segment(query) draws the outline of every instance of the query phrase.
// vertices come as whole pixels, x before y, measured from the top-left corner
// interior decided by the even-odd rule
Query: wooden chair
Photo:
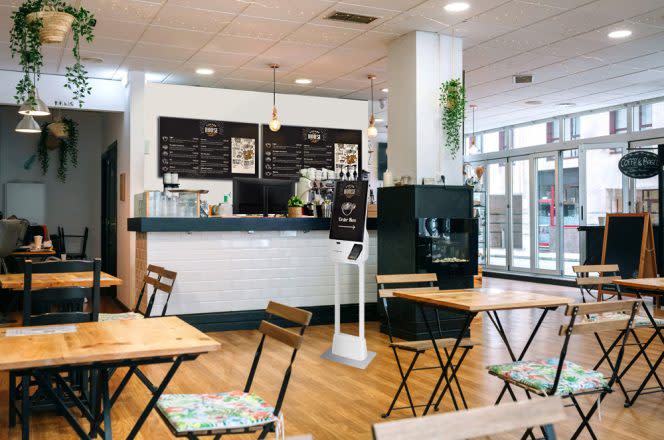
[[[177,273],[155,265],[149,265],[143,280],[143,284],[133,311],[122,313],[101,313],[98,320],[102,322],[117,320],[142,319],[151,316],[157,293],[161,292],[167,295],[160,316],[165,316],[167,311],[168,305],[177,275]],[[149,293],[148,302],[145,312],[140,312],[143,297],[148,289],[151,289],[151,293]]]
[[[157,405],[160,414],[176,437],[185,437],[191,440],[206,436],[214,436],[215,440],[227,435],[251,433],[261,431],[258,438],[263,440],[270,431],[278,429],[279,418],[281,409],[292,372],[293,364],[303,340],[303,335],[311,320],[312,313],[301,309],[271,302],[267,306],[266,312],[268,319],[262,321],[258,330],[262,334],[244,390],[210,394],[162,395]],[[267,336],[291,348],[290,362],[286,370],[274,408],[261,397],[251,392],[251,388],[265,342]],[[281,327],[270,321],[274,318],[279,318],[299,326],[299,332]]]
[[[603,289],[604,285],[613,285],[617,293],[621,288],[613,282],[621,279],[619,267],[617,264],[605,264],[603,265],[591,265],[573,266],[572,268],[576,276],[576,284],[579,288],[581,295],[582,302],[586,303],[586,293],[591,298],[599,301],[603,301]],[[593,295],[592,290],[596,290],[597,294]],[[595,273],[598,275],[590,275]]]
[[[462,440],[504,433],[536,426],[544,426],[545,440],[556,440],[553,424],[562,421],[566,418],[561,398],[556,397],[549,397],[540,399],[518,402],[429,416],[421,418],[413,418],[377,424],[373,425],[373,440],[421,440],[425,439],[448,440]]]
[[[627,337],[627,331],[631,326],[642,300],[630,300],[601,302],[569,305],[564,314],[570,317],[569,324],[561,326],[559,334],[565,337],[559,357],[529,361],[518,361],[488,367],[489,373],[503,380],[512,399],[516,401],[512,385],[541,396],[557,396],[570,399],[583,421],[570,439],[577,439],[585,427],[594,440],[596,437],[590,425],[590,421],[600,402],[612,390],[612,386],[616,382],[624,354]],[[624,331],[612,376],[608,379],[598,370],[591,370],[566,360],[569,343],[572,335],[589,334],[619,330]],[[625,313],[627,318],[620,320],[594,321],[584,319],[584,316],[599,313]],[[576,397],[582,396],[597,395],[598,397],[588,411],[584,412]]]
[[[415,367],[417,360],[421,355],[434,348],[431,340],[411,341],[396,341],[393,336],[389,310],[389,299],[393,297],[394,288],[387,288],[385,286],[423,284],[427,283],[428,287],[410,287],[408,291],[429,290],[437,284],[437,275],[433,273],[424,273],[422,274],[405,274],[377,275],[376,280],[379,286],[378,295],[382,303],[385,312],[389,341],[389,345],[393,352],[401,379],[399,386],[387,411],[381,417],[388,418],[393,410],[411,410],[413,416],[418,416],[415,408],[427,406],[423,404],[414,405],[407,381],[413,371],[430,370],[440,369],[440,366]],[[463,406],[467,409],[467,403],[456,374],[468,352],[475,344],[469,339],[464,339],[460,346],[461,354],[456,365],[452,366],[450,377],[445,378],[446,384],[438,401],[435,406],[436,409],[445,394],[449,389],[455,409],[459,409],[457,402],[451,387],[451,382],[454,382],[460,395]],[[438,346],[444,350],[445,355],[449,356],[449,348],[453,347],[456,341],[454,338],[443,338],[435,340]],[[405,372],[398,352],[408,352],[413,353],[412,359]],[[401,393],[405,390],[409,406],[395,407]],[[440,334],[441,322],[437,309],[436,317]]]

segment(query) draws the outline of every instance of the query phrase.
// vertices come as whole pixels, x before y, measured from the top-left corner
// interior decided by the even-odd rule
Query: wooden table
[[[32,289],[36,290],[48,288],[73,287],[92,287],[93,281],[93,272],[64,272],[62,273],[33,273],[32,278]],[[0,289],[23,290],[24,284],[24,274],[2,274],[0,277]],[[108,287],[123,284],[121,279],[101,271],[100,287]]]
[[[429,289],[420,289],[416,292],[406,289],[394,291],[393,296],[414,302],[418,304],[442,370],[441,374],[423,414],[427,414],[448,371],[451,367],[454,356],[463,338],[469,330],[473,319],[479,312],[485,312],[498,332],[513,362],[523,359],[546,315],[551,310],[574,303],[572,298],[547,295],[530,292],[498,289],[481,289],[443,290],[434,287]],[[457,336],[455,344],[444,362],[424,310],[425,306],[445,309],[463,313],[465,318],[462,328]],[[542,308],[543,310],[527,342],[518,357],[514,354],[497,312],[506,310],[525,309]],[[496,404],[500,402],[508,387],[504,386],[497,400]],[[444,389],[434,407],[437,410],[445,393]],[[454,369],[450,379],[454,379]]]
[[[51,248],[52,249],[28,250],[17,250],[13,252],[10,256],[14,257],[18,257],[26,259],[33,257],[44,257],[53,256],[56,254],[55,250]]]
[[[654,392],[664,392],[664,387],[656,372],[664,359],[664,349],[660,354],[656,362],[651,364],[647,356],[646,350],[651,346],[655,338],[659,337],[660,341],[664,344],[664,335],[662,332],[662,327],[658,325],[653,315],[643,301],[642,306],[654,330],[652,334],[639,349],[635,355],[620,374],[621,379],[626,374],[639,357],[643,355],[649,363],[650,370],[632,397],[627,396],[625,403],[625,407],[632,406],[641,394],[650,394]],[[625,279],[615,280],[613,283],[619,286],[631,289],[639,299],[643,299],[643,296],[661,296],[664,292],[664,278],[637,278],[635,279]],[[658,383],[658,387],[646,388],[647,384],[654,375]],[[632,292],[622,294],[629,296]],[[659,304],[658,300],[655,304]]]
[[[87,439],[91,437],[52,388],[52,383],[56,382],[66,390],[66,383],[60,375],[68,371],[93,371],[97,373],[99,384],[98,398],[94,400],[92,407],[86,406],[73,392],[68,396],[82,412],[89,423],[93,433],[102,433],[105,439],[112,439],[111,409],[131,374],[127,375],[111,398],[109,394],[109,380],[116,368],[129,367],[131,373],[141,365],[164,363],[173,364],[159,386],[145,383],[152,393],[152,397],[127,438],[134,439],[142,425],[182,362],[195,359],[198,355],[221,349],[218,342],[176,317],[150,318],[151,319],[85,323],[72,325],[7,328],[0,330],[0,349],[4,355],[0,357],[0,371],[10,370],[22,377],[23,385],[22,411],[23,439],[29,438],[29,423],[30,401],[28,393],[30,377],[34,377],[56,403],[61,412],[81,439]],[[6,334],[17,331],[42,332],[46,329],[70,330],[73,326],[74,332],[12,336]],[[10,383],[10,393],[15,392],[15,385]]]

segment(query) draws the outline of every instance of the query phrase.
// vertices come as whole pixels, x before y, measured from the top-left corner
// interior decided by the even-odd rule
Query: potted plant
[[[89,85],[87,72],[80,61],[80,39],[90,42],[94,39],[93,31],[96,21],[94,15],[89,11],[83,8],[77,8],[61,0],[27,0],[12,13],[13,26],[10,32],[10,49],[13,58],[17,57],[22,68],[23,76],[16,85],[15,101],[20,104],[27,102],[31,104],[36,104],[36,81],[39,77],[43,61],[41,50],[42,44],[62,43],[67,33],[71,30],[73,43],[72,52],[75,61],[74,65],[66,67],[66,82],[65,87],[73,91],[73,100],[82,107],[86,96],[90,94],[91,89]]]
[[[66,176],[69,164],[77,167],[78,151],[78,123],[68,118],[62,118],[61,121],[50,122],[42,124],[42,129],[36,153],[31,156],[24,164],[24,169],[29,169],[35,160],[39,160],[41,170],[43,174],[46,174],[49,168],[50,160],[50,151],[58,151],[58,164],[57,177],[62,182],[66,181]]]
[[[287,203],[288,209],[288,217],[302,217],[303,213],[304,202],[298,196],[294,196],[289,199]]]
[[[439,101],[441,112],[441,124],[446,136],[445,147],[450,151],[452,158],[455,158],[461,144],[461,126],[464,119],[465,109],[465,89],[459,79],[451,79],[441,84],[440,89]]]

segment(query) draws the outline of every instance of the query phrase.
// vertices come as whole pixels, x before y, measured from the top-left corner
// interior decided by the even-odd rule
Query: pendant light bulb
[[[15,129],[16,132],[23,133],[41,133],[41,128],[39,125],[31,115],[25,115],[18,124]]]
[[[377,128],[375,127],[374,104],[374,85],[373,83],[376,76],[372,74],[368,74],[368,78],[371,82],[371,113],[369,121],[369,125],[367,129],[367,136],[371,139],[375,138],[378,134]]]
[[[281,123],[278,118],[278,114],[276,104],[276,70],[280,66],[277,64],[271,64],[270,67],[273,71],[273,98],[272,117],[268,125],[271,131],[275,132],[279,131],[281,127]]]
[[[27,100],[20,106],[18,113],[23,115],[36,116],[46,116],[50,115],[50,111],[46,104],[40,98],[36,89],[34,89],[31,93]]]

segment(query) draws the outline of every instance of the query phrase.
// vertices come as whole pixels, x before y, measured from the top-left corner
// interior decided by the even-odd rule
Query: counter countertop
[[[312,218],[308,217],[298,218],[287,218],[283,217],[275,218],[249,217],[220,217],[204,218],[137,217],[127,219],[128,231],[141,232],[184,232],[207,231],[282,231],[291,230],[296,231],[329,230],[330,224],[330,218]],[[375,218],[368,218],[367,223],[367,230],[376,230],[377,222]]]

